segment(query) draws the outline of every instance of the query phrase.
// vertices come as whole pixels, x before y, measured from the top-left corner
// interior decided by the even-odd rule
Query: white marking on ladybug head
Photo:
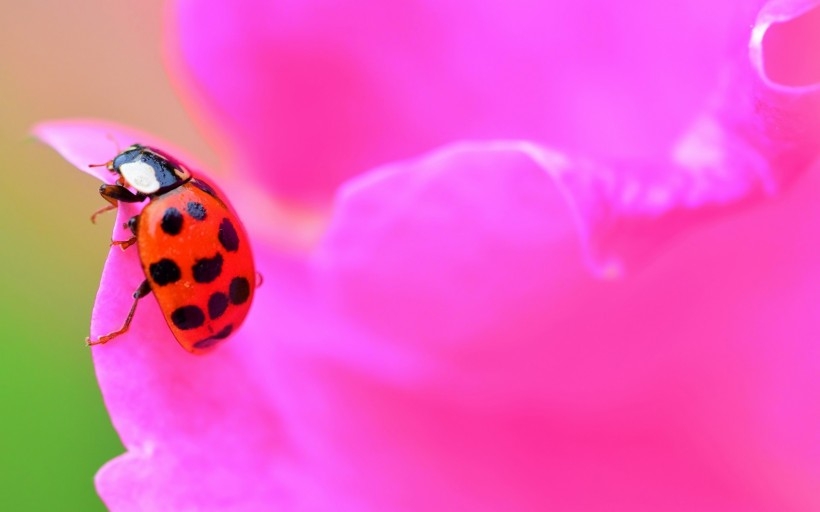
[[[160,184],[156,176],[154,168],[146,162],[137,160],[132,162],[123,163],[119,168],[119,172],[127,183],[139,192],[145,194],[151,194],[159,190]]]

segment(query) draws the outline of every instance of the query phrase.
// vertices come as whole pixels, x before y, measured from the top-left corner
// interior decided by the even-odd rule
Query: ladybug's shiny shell
[[[142,211],[137,222],[136,242],[143,269],[168,324],[179,343],[186,349],[193,352],[205,349],[228,337],[241,324],[248,312],[254,293],[255,272],[253,258],[243,227],[228,205],[200,180],[192,180],[153,199]]]
[[[256,275],[251,249],[244,228],[226,199],[200,178],[195,177],[183,164],[158,150],[140,145],[133,145],[106,164],[109,170],[119,176],[115,184],[101,186],[100,193],[111,205],[99,211],[114,209],[120,202],[149,202],[138,215],[130,219],[127,224],[133,234],[130,240],[111,242],[126,249],[135,243],[146,279],[135,292],[133,304],[122,328],[94,340],[87,340],[90,345],[106,343],[128,330],[139,300],[153,291],[172,333],[184,349],[196,353],[206,351],[235,332],[247,315],[254,295]]]

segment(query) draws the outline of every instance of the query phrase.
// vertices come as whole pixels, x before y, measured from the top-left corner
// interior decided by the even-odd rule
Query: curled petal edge
[[[771,79],[766,71],[766,63],[765,38],[774,24],[789,22],[803,16],[820,7],[820,3],[816,0],[773,0],[764,5],[758,14],[757,18],[751,33],[749,44],[749,56],[752,66],[760,80],[764,83],[766,87],[781,93],[793,94],[810,93],[820,91],[820,83],[814,83],[800,86],[790,85],[785,85]]]

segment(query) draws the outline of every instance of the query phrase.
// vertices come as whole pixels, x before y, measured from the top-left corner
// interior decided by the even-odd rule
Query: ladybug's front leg
[[[122,241],[118,241],[112,240],[110,246],[118,245],[123,251],[132,245],[138,240],[136,236],[139,216],[137,215],[132,217],[126,222],[124,227],[130,230],[133,236],[127,240]]]
[[[99,192],[102,197],[107,200],[110,204],[98,210],[92,214],[91,219],[92,223],[96,223],[96,217],[100,214],[115,209],[120,201],[130,203],[140,202],[144,201],[147,196],[141,193],[134,193],[122,185],[104,185],[100,186]]]
[[[142,282],[133,295],[134,301],[124,323],[121,328],[108,334],[102,336],[97,339],[92,341],[90,337],[86,338],[86,344],[89,346],[103,344],[124,333],[128,330],[136,309],[139,300],[149,294],[151,290],[148,279],[147,279]]]

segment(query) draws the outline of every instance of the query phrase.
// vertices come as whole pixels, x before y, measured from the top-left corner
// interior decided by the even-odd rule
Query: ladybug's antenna
[[[107,134],[106,132],[106,138],[108,138],[114,144],[117,154],[121,153],[122,151],[119,142],[114,136],[112,133],[108,132]]]
[[[119,154],[122,152],[120,148],[119,142],[111,132],[106,133],[106,138],[110,140],[114,145],[117,153],[115,154]],[[99,164],[89,164],[88,166],[89,168],[102,167],[106,167],[112,162],[108,162]]]

